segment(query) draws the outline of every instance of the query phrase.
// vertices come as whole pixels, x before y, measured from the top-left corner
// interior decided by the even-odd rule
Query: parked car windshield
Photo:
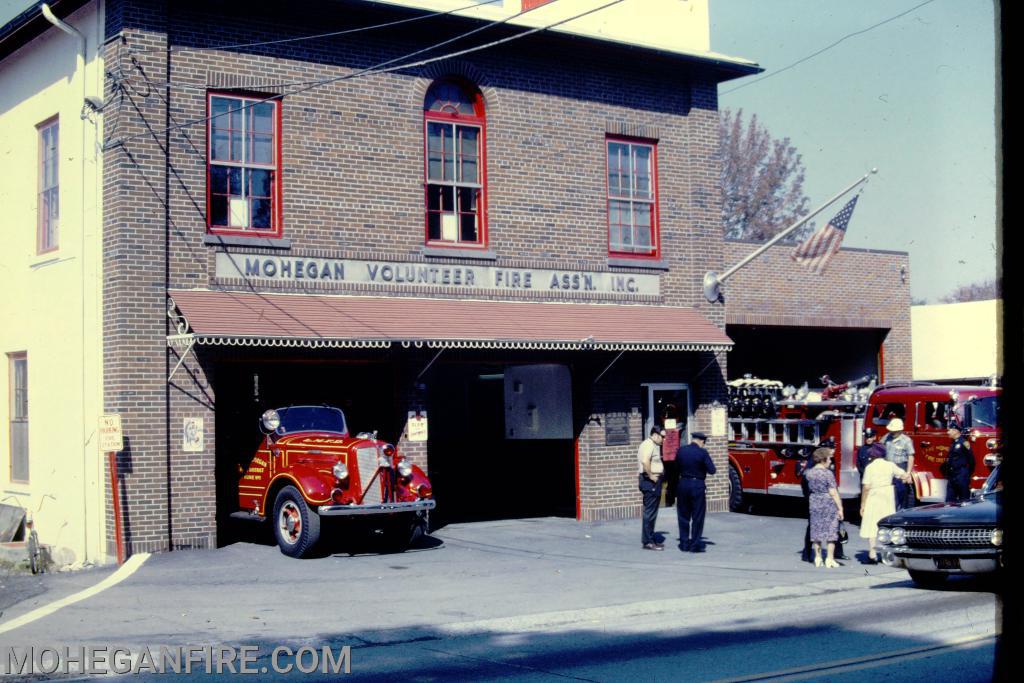
[[[999,399],[995,396],[974,399],[968,404],[969,416],[969,425],[973,427],[993,427],[997,426],[999,414]]]
[[[284,434],[302,431],[324,431],[347,434],[347,425],[344,415],[340,409],[324,406],[293,406],[277,410],[280,420],[279,433]]]
[[[1000,471],[1002,466],[996,466],[986,480],[981,490],[981,494],[985,496],[1002,490],[1002,483]]]

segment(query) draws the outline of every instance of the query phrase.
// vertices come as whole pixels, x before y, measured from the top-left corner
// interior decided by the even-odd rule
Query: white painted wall
[[[997,300],[944,304],[911,306],[913,379],[918,380],[939,380],[961,378],[982,378],[994,375],[1001,376],[1003,371],[1002,332],[1002,300]]]
[[[59,565],[106,561],[103,517],[105,490],[95,432],[102,406],[101,245],[102,186],[101,123],[96,116],[82,121],[83,94],[102,96],[103,64],[97,53],[103,34],[103,2],[98,0],[83,7],[65,20],[87,36],[85,67],[81,65],[79,40],[54,27],[0,63],[0,158],[3,168],[0,185],[0,225],[5,245],[0,254],[0,286],[3,323],[0,328],[0,499],[32,509],[41,543],[50,546]],[[43,254],[36,254],[38,141],[36,124],[59,115],[59,176],[60,198],[59,249]],[[10,382],[7,352],[28,352],[29,454],[30,482],[25,484],[10,481]]]
[[[744,64],[753,64],[749,60],[710,53],[710,25],[708,0],[624,0],[619,3],[555,27],[550,30],[593,38],[686,54],[713,57]],[[546,27],[562,20],[608,4],[611,0],[558,0],[547,5],[541,6],[507,23],[528,27]],[[498,0],[489,4],[455,13],[490,21],[503,19],[519,13],[522,9],[522,0]],[[374,0],[380,2],[438,11],[448,11],[463,8],[474,3],[463,0]],[[479,38],[481,43],[488,39],[485,34]]]

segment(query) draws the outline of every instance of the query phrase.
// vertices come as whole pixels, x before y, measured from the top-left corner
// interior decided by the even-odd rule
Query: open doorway
[[[574,517],[576,513],[575,446],[571,425],[572,403],[571,383],[566,381],[564,386],[548,386],[545,392],[532,393],[531,380],[516,370],[522,366],[476,363],[454,363],[442,366],[428,386],[428,408],[431,420],[428,458],[431,481],[438,505],[431,518],[439,525],[456,522],[552,516]],[[549,416],[556,414],[568,420],[568,430],[562,423],[552,428]],[[565,377],[568,381],[568,368],[561,366]]]

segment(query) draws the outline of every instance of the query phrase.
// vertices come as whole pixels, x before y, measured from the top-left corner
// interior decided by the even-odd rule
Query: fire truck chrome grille
[[[361,485],[364,487],[365,493],[362,502],[365,504],[378,504],[382,502],[381,485],[381,480],[377,477],[367,491],[365,488],[377,472],[378,466],[378,452],[376,448],[359,448],[357,451],[357,460]]]
[[[906,528],[906,542],[909,547],[957,547],[961,548],[972,547],[986,547],[991,545],[992,528],[973,528]]]

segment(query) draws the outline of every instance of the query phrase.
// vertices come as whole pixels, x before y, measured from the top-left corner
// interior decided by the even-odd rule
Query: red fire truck
[[[853,500],[860,496],[860,477],[856,467],[856,449],[862,444],[864,427],[872,427],[882,440],[890,420],[897,417],[904,422],[904,431],[915,443],[914,494],[919,502],[945,501],[946,481],[940,469],[947,457],[951,440],[946,428],[956,412],[968,435],[976,463],[971,488],[980,488],[995,465],[1000,461],[999,401],[1002,388],[995,386],[952,386],[921,382],[892,383],[876,386],[871,376],[837,385],[825,375],[823,391],[813,392],[807,388],[782,387],[780,382],[747,377],[729,382],[729,446],[730,510],[741,510],[751,494],[803,496],[800,473],[803,462],[817,446],[827,441],[835,446],[834,466],[840,497]]]

